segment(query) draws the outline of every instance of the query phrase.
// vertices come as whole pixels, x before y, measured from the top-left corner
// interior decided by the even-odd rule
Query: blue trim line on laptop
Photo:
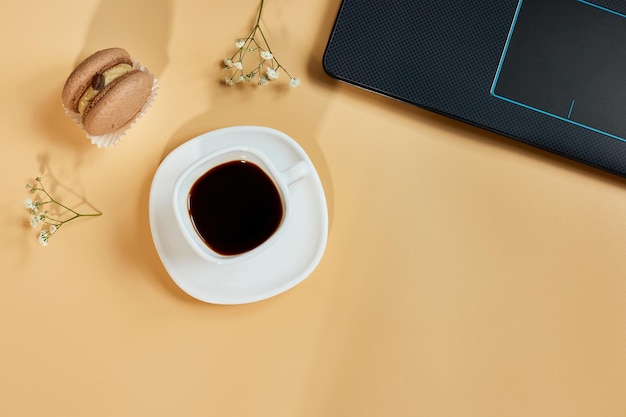
[[[624,18],[626,18],[626,14],[621,13],[610,9],[588,1],[584,0],[578,0],[579,3],[582,3],[587,5],[598,9]]]
[[[516,9],[511,26],[509,30],[503,52],[501,56],[494,80],[492,84],[491,90],[491,94],[495,96],[495,89],[498,79],[500,75],[507,51],[508,51],[513,32],[517,22],[523,0],[520,0]]]
[[[575,104],[575,100],[572,100],[572,101],[568,114],[567,118],[570,119],[571,117],[572,112]]]

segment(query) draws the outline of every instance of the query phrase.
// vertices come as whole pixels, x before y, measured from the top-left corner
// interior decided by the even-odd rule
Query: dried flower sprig
[[[255,24],[248,36],[244,38],[240,38],[235,41],[236,52],[229,58],[224,58],[224,70],[230,73],[225,78],[225,83],[230,86],[243,82],[255,83],[260,87],[278,79],[282,70],[289,78],[289,86],[294,88],[299,86],[301,82],[300,78],[294,77],[288,72],[286,68],[279,63],[270,47],[263,31],[260,26],[260,22],[263,10],[264,0],[261,0],[259,9]],[[251,54],[258,56],[258,64],[250,69],[245,69],[244,64],[244,59]]]
[[[55,199],[43,186],[41,177],[35,177],[35,184],[26,184],[26,188],[32,193],[37,195],[34,201],[31,197],[24,200],[24,206],[28,209],[29,215],[29,222],[32,228],[37,228],[41,223],[42,227],[38,235],[38,241],[43,246],[47,246],[49,239],[66,223],[81,217],[93,217],[102,215],[102,212],[94,208],[95,213],[80,213]],[[59,209],[66,211],[64,213],[56,214]],[[67,218],[62,218],[64,214]],[[51,209],[54,210],[51,214]],[[43,199],[36,198],[43,197]]]

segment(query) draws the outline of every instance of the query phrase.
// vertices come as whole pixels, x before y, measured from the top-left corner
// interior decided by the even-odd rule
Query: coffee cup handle
[[[309,173],[310,169],[308,164],[305,160],[301,160],[288,168],[281,172],[281,174],[287,185],[289,187],[293,186],[305,176]]]

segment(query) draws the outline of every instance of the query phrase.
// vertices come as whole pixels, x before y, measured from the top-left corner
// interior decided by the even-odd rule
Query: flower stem
[[[258,27],[260,22],[261,17],[264,3],[264,0],[261,0],[258,14],[257,19],[255,26],[256,27]]]
[[[38,237],[39,243],[43,246],[47,246],[50,238],[65,224],[80,217],[91,217],[100,216],[104,213],[94,207],[81,196],[82,200],[79,204],[74,206],[79,207],[83,204],[88,205],[96,213],[80,213],[74,209],[56,200],[48,191],[42,183],[42,179],[36,176],[36,185],[27,184],[26,187],[32,193],[40,192],[49,200],[33,202],[30,198],[24,200],[25,207],[29,209],[30,215],[29,223],[34,229],[38,223],[43,223],[44,225],[39,232]],[[41,212],[38,211],[44,206],[52,205],[50,204],[55,204],[55,209],[52,214],[54,217],[48,216],[50,210],[46,209]],[[60,206],[64,211],[58,209]],[[72,193],[77,196],[79,194]]]
[[[36,180],[40,188],[32,187],[32,191],[40,191],[44,193],[49,199],[49,201],[45,201],[40,204],[42,205],[52,203],[56,204],[74,214],[71,218],[61,222],[62,223],[75,219],[76,217],[89,216],[98,216],[102,215],[102,212],[94,208],[97,213],[93,213],[83,214],[79,213],[73,209],[54,199],[51,195],[45,188],[41,182],[41,181],[38,177]]]
[[[281,63],[277,60],[272,51],[267,38],[263,30],[260,25],[264,8],[264,0],[259,0],[259,6],[255,22],[247,37],[238,39],[235,43],[237,49],[235,53],[229,58],[224,59],[225,66],[224,71],[230,71],[230,74],[223,81],[228,85],[232,85],[236,82],[247,81],[253,81],[253,78],[258,76],[259,85],[264,85],[273,80],[278,79],[278,70],[282,70],[289,78],[291,88],[300,85],[300,80],[293,77]],[[249,53],[258,54],[259,60],[258,65],[248,72],[248,69],[242,69],[244,59]],[[265,68],[268,75],[263,75]]]

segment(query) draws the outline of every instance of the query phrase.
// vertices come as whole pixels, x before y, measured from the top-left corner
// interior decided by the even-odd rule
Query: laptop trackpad
[[[626,49],[621,40],[626,39],[626,6],[623,1],[600,0],[596,1],[562,0],[546,2],[542,0],[521,0],[516,13],[491,91],[493,96],[609,136],[621,139],[626,139]]]

